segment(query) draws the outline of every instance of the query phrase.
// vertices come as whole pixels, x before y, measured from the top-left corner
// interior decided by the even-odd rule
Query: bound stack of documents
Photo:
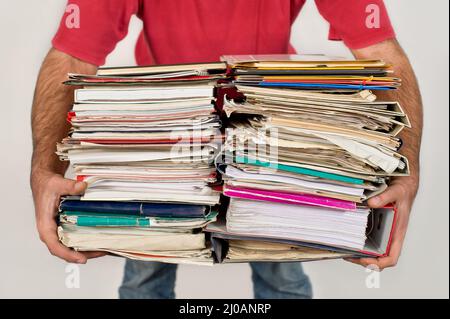
[[[84,195],[63,197],[60,206],[58,235],[65,245],[81,251],[103,251],[133,259],[177,263],[209,264],[216,262],[276,261],[281,262],[318,260],[354,256],[384,256],[388,254],[396,218],[395,208],[369,209],[367,200],[385,190],[391,177],[409,175],[407,159],[399,153],[402,142],[397,135],[411,123],[396,101],[379,101],[374,92],[400,88],[401,80],[393,76],[391,66],[380,60],[347,60],[317,56],[284,56],[224,56],[224,62],[142,67],[100,68],[97,75],[70,74],[66,84],[84,87],[75,91],[75,104],[67,116],[72,128],[69,136],[56,147],[61,160],[70,161],[77,179],[89,184]],[[221,109],[226,129],[225,139],[221,132],[221,121],[214,108]],[[218,206],[221,192],[229,202]]]
[[[391,67],[382,61],[374,60],[353,61],[324,59],[319,56],[308,58],[295,56],[285,57],[233,56],[224,58],[231,66],[237,90],[245,96],[245,101],[224,100],[224,111],[231,118],[227,138],[223,148],[225,163],[216,163],[224,178],[224,195],[231,197],[226,218],[226,228],[219,224],[207,228],[213,237],[229,240],[229,256],[226,252],[222,257],[229,261],[244,259],[271,259],[269,252],[265,258],[261,258],[258,244],[243,244],[240,240],[275,241],[344,253],[379,256],[388,253],[391,230],[395,221],[395,211],[391,208],[373,210],[366,206],[367,199],[383,191],[390,177],[408,175],[408,160],[398,152],[402,141],[396,136],[405,127],[411,126],[399,103],[392,101],[378,101],[372,90],[392,90],[399,87],[400,79],[391,76]]]
[[[99,69],[97,76],[70,74],[67,84],[84,86],[75,91],[75,103],[67,118],[72,126],[70,135],[57,146],[57,153],[62,160],[70,161],[78,180],[89,184],[85,193],[82,197],[67,197],[61,201],[59,236],[64,245],[80,250],[102,250],[134,259],[182,263],[212,263],[211,252],[202,228],[216,219],[217,211],[211,207],[219,203],[220,193],[210,186],[216,182],[217,176],[213,159],[222,142],[221,124],[214,108],[214,84],[223,77],[227,66],[223,63],[193,64]]]

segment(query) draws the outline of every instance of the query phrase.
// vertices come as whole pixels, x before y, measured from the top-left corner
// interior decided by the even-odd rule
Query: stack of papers
[[[208,264],[226,262],[274,261],[279,262],[318,260],[358,256],[386,256],[389,252],[397,214],[393,207],[370,209],[366,204],[368,199],[384,191],[391,177],[409,175],[408,160],[399,152],[402,142],[397,135],[411,124],[398,102],[377,100],[376,91],[398,89],[402,81],[394,76],[391,66],[380,60],[349,60],[319,56],[224,56],[224,62],[138,67],[100,68],[96,75],[70,74],[66,84],[80,86],[75,92],[75,103],[67,118],[72,127],[69,136],[56,146],[60,160],[69,161],[78,181],[85,181],[88,186],[84,196],[65,196],[60,203],[58,235],[63,245],[82,251],[103,251],[132,259],[173,263]],[[228,205],[219,203],[221,194],[230,197]]]
[[[223,59],[227,61],[233,69],[235,77],[235,83],[240,84],[264,87],[272,87],[306,89],[349,89],[360,90],[364,89],[387,90],[397,88],[400,84],[400,79],[389,75],[392,73],[390,66],[381,60],[346,60],[339,58],[334,58],[318,55],[242,55],[238,56],[224,56]]]
[[[341,253],[295,245],[272,242],[251,240],[235,240],[231,239],[229,242],[229,248],[227,256],[227,262],[247,262],[260,261],[281,262],[285,261],[289,262],[296,261],[308,261],[340,258],[347,257],[348,255]]]
[[[68,85],[83,85],[82,89],[75,90],[75,103],[67,118],[72,126],[70,135],[57,146],[57,153],[62,160],[70,161],[78,180],[89,184],[85,193],[82,197],[67,197],[61,201],[59,236],[64,245],[80,250],[101,250],[134,259],[182,263],[212,263],[210,245],[201,231],[207,224],[216,220],[217,212],[212,207],[219,203],[220,193],[211,186],[218,180],[213,160],[222,143],[221,124],[214,106],[214,84],[223,77],[226,67],[225,63],[207,63],[163,66],[98,69],[98,75],[69,74]]]
[[[379,60],[361,60],[357,61],[331,60],[315,57],[306,60],[295,56],[285,57],[232,56],[224,58],[231,66],[237,90],[245,96],[244,101],[224,100],[224,110],[230,122],[227,138],[223,147],[224,163],[217,160],[218,169],[223,174],[225,195],[231,198],[227,213],[226,231],[234,236],[250,238],[281,239],[304,243],[312,243],[351,251],[366,252],[369,242],[374,240],[373,219],[379,219],[380,212],[373,211],[366,206],[367,199],[383,191],[388,180],[393,176],[409,175],[407,159],[398,152],[402,143],[397,134],[405,127],[410,127],[410,122],[398,103],[391,101],[378,101],[372,90],[392,90],[399,87],[400,79],[391,76],[391,66]],[[386,237],[382,246],[378,237],[377,254],[386,254]],[[381,213],[392,217],[386,210]]]
[[[246,200],[238,198],[232,198],[228,209],[227,220],[227,229],[235,233],[256,234],[263,234],[270,237],[277,237],[300,241],[314,242],[332,246],[340,246],[355,249],[363,249],[366,238],[365,233],[369,211],[367,208],[359,208],[355,210],[348,210],[340,211],[336,209],[323,208],[304,205],[298,206],[295,204],[269,204],[259,200]]]

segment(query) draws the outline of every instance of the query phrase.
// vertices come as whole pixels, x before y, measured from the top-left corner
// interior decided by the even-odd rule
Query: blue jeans
[[[307,275],[303,271],[301,263],[297,262],[287,263],[259,263],[250,263],[252,271],[252,278],[255,299],[289,299],[312,298],[312,289],[310,281]],[[124,276],[122,284],[119,290],[119,297],[123,299],[171,299],[175,298],[174,289],[175,285],[177,265],[154,262],[148,262],[129,260],[126,261]]]

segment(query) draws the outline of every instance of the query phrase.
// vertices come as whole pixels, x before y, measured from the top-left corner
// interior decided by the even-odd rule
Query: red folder
[[[377,257],[384,257],[388,256],[391,248],[394,233],[397,221],[397,210],[394,206],[390,205],[383,208],[374,209],[372,213],[369,217],[370,218],[369,222],[369,232],[367,236],[366,245],[360,252],[365,255]]]

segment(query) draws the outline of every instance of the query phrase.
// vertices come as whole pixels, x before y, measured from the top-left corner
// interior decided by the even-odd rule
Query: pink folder
[[[225,186],[223,194],[226,196],[252,200],[258,200],[281,203],[299,205],[306,205],[317,206],[350,211],[356,210],[356,203],[354,202],[307,194],[297,194],[282,192],[278,192],[255,189]]]

